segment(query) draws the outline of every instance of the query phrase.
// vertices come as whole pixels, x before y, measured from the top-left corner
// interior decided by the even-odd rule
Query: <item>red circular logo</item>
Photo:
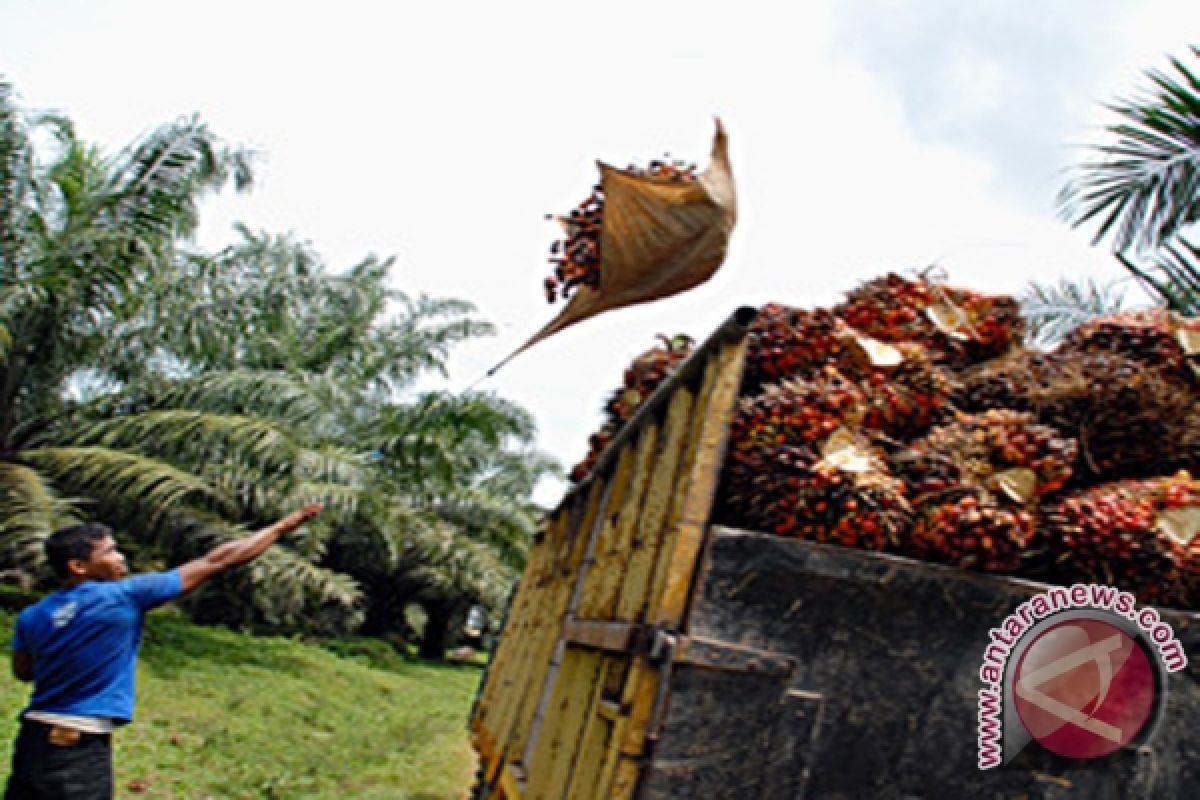
[[[1011,689],[1018,716],[1029,734],[1045,748],[1062,756],[1084,759],[1106,756],[1129,743],[1143,731],[1155,706],[1157,691],[1154,671],[1143,647],[1133,637],[1108,622],[1096,619],[1071,619],[1042,631],[1028,646],[1014,670]]]

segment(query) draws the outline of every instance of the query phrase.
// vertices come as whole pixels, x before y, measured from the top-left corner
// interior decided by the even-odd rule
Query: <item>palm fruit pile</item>
[[[1160,311],[1115,315],[1082,325],[1050,353],[1022,348],[1023,325],[1014,300],[937,284],[926,276],[889,275],[863,284],[833,309],[804,309],[773,303],[763,306],[748,330],[745,371],[712,515],[717,524],[890,553],[963,568],[1013,574],[1054,582],[1097,581],[1131,591],[1143,602],[1200,608],[1200,480],[1200,385],[1197,321]],[[597,448],[614,436],[618,419],[612,416],[582,473],[594,463]]]
[[[938,284],[927,277],[890,275],[864,283],[833,309],[799,309],[776,303],[764,306],[749,331],[745,375],[714,510],[714,522],[795,537],[886,551],[953,566],[1056,580],[1104,579],[1135,592],[1142,601],[1192,605],[1200,602],[1200,543],[1192,510],[1188,531],[1163,534],[1163,515],[1200,497],[1193,475],[1200,466],[1200,402],[1196,352],[1197,323],[1159,310],[1100,319],[1079,328],[1051,353],[1023,349],[1023,323],[1014,300]],[[1120,523],[1111,542],[1093,532],[1110,523],[1096,497],[1121,510],[1135,502],[1151,510],[1114,512]],[[1143,544],[1130,552],[1130,536]],[[1160,476],[1187,469],[1169,480]]]
[[[604,404],[605,419],[600,430],[589,438],[589,450],[585,458],[570,471],[569,478],[572,482],[582,481],[591,471],[600,455],[611,441],[642,404],[694,351],[694,340],[685,334],[679,334],[669,338],[659,333],[658,338],[661,344],[638,355],[624,372],[622,386],[612,392]]]
[[[548,260],[552,267],[552,274],[544,279],[543,287],[547,301],[553,304],[558,298],[568,299],[578,286],[599,287],[601,278],[601,242],[604,220],[604,186],[598,183],[592,187],[590,194],[566,215],[556,217],[548,214],[547,219],[557,219],[565,235],[551,244]],[[670,159],[669,155],[662,160],[653,160],[644,168],[632,164],[625,171],[631,175],[670,182],[688,183],[697,180],[697,165]]]

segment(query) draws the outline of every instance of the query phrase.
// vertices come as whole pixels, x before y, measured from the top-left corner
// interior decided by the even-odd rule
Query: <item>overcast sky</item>
[[[196,111],[228,140],[263,152],[255,192],[208,202],[199,244],[215,249],[231,240],[234,220],[271,232],[295,231],[339,270],[372,253],[396,256],[395,283],[405,291],[469,298],[500,334],[463,349],[453,361],[450,388],[466,387],[555,313],[542,296],[546,251],[558,232],[542,215],[566,211],[588,194],[597,158],[622,166],[668,153],[705,164],[715,113],[726,121],[739,197],[739,221],[726,264],[709,284],[668,301],[609,314],[549,339],[480,385],[528,406],[538,420],[541,446],[569,466],[583,455],[604,398],[632,357],[653,344],[654,333],[688,332],[700,341],[737,306],[774,300],[802,306],[829,305],[854,284],[884,271],[941,263],[954,284],[1016,294],[1030,279],[1121,275],[1102,252],[1055,217],[1053,201],[1063,174],[1104,120],[1100,103],[1134,93],[1143,72],[1200,39],[1200,2],[1143,0],[829,1],[797,3],[625,2],[585,3],[140,2],[133,0],[0,0],[0,68],[29,107],[61,109],[75,121],[80,136],[114,151],[157,124]],[[553,504],[562,487],[547,487],[538,499]]]

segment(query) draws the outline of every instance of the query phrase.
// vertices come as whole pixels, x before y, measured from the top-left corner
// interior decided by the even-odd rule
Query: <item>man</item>
[[[44,543],[47,557],[63,584],[61,589],[22,611],[17,620],[12,647],[12,671],[21,681],[34,681],[33,697],[22,715],[5,800],[106,800],[114,795],[110,733],[133,717],[135,666],[145,612],[194,589],[218,575],[260,557],[277,540],[321,512],[321,504],[309,504],[250,536],[220,545],[202,557],[170,571],[129,577],[125,559],[118,549],[107,526],[96,524],[77,525],[57,531]]]

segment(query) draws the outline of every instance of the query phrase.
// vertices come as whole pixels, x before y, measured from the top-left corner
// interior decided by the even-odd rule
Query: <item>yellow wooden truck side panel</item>
[[[645,622],[678,625],[684,612],[716,486],[728,430],[741,378],[746,342],[739,338],[720,343],[710,351],[698,377],[675,387],[655,417],[643,419],[633,435],[622,441],[609,468],[592,479],[586,498],[573,496],[546,521],[543,538],[531,551],[525,576],[513,602],[503,640],[497,649],[471,725],[493,798],[568,798],[582,800],[632,797],[636,789],[649,729],[659,701],[659,668],[647,652],[613,652],[567,641],[569,626],[576,620],[635,624]]]

